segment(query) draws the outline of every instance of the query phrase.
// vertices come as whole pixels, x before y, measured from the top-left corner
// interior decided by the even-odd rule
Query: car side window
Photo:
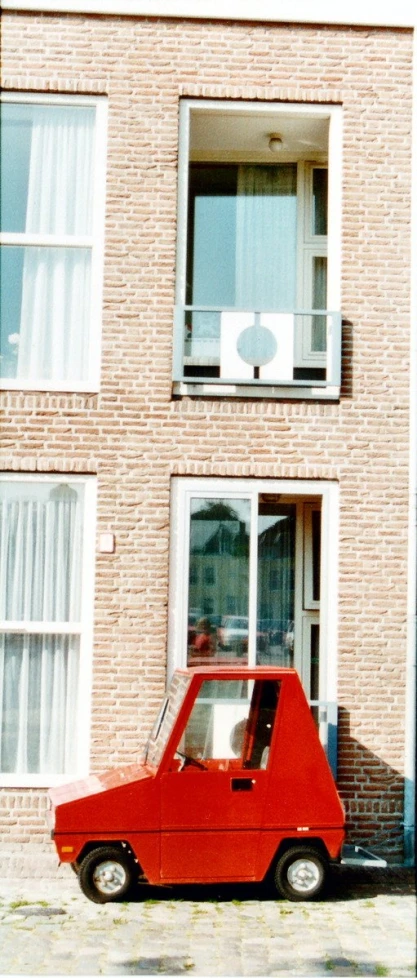
[[[189,718],[177,752],[184,760],[182,769],[191,766],[201,769],[222,770],[251,768],[266,769],[279,696],[279,683],[272,680],[243,681],[239,680],[222,681],[208,680],[203,683]]]

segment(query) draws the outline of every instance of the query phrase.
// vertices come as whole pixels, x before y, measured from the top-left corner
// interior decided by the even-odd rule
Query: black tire
[[[112,902],[125,898],[135,879],[134,863],[127,851],[116,846],[104,846],[95,849],[88,853],[81,863],[79,869],[78,878],[82,892],[93,902],[100,903]]]
[[[327,880],[328,868],[327,859],[316,849],[312,847],[294,846],[286,851],[278,860],[275,871],[274,878],[275,886],[282,897],[291,901],[305,901],[317,899],[323,892]]]

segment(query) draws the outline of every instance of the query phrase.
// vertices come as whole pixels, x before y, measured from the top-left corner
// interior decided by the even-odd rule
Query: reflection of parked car
[[[286,648],[292,649],[294,642],[294,622],[287,619],[265,619],[258,620],[258,637],[262,635],[265,639],[265,645],[272,646],[282,646]]]
[[[249,622],[247,617],[233,616],[225,616],[218,630],[218,639],[220,648],[228,650],[235,650],[237,654],[243,654],[247,651]]]
[[[285,627],[285,623],[279,619],[268,618],[270,619],[260,619],[258,622],[258,630],[266,636],[269,645],[281,645],[283,640],[283,632]]]
[[[287,629],[283,637],[284,641],[283,643],[289,652],[293,652],[294,648],[294,621],[289,621],[287,625]]]

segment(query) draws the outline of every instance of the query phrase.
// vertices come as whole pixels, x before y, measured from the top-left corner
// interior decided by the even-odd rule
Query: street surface
[[[148,887],[130,902],[100,906],[88,901],[81,893],[77,879],[68,866],[53,879],[0,879],[0,974],[5,975],[175,975],[206,976],[313,976],[389,976],[407,978],[416,974],[416,908],[412,870],[337,870],[328,898],[322,902],[297,904],[274,898],[271,892],[259,886],[183,887],[170,891]]]

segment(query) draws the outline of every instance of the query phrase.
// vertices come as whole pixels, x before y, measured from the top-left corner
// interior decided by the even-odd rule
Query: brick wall
[[[98,473],[98,531],[113,530],[117,543],[115,555],[97,555],[92,731],[92,770],[136,758],[164,688],[166,660],[170,478],[174,475],[338,479],[341,492],[339,633],[339,699],[341,707],[340,782],[354,839],[387,848],[393,858],[401,858],[404,722],[407,534],[410,235],[411,32],[403,30],[363,29],[72,16],[3,14],[2,62],[4,87],[38,91],[108,93],[109,113],[102,382],[100,395],[5,393],[2,466],[5,471]],[[176,216],[178,105],[180,95],[344,104],[342,313],[344,322],[342,398],[339,403],[172,399],[171,372]],[[42,791],[0,792],[4,825],[3,839],[17,848],[37,839],[45,846]]]

